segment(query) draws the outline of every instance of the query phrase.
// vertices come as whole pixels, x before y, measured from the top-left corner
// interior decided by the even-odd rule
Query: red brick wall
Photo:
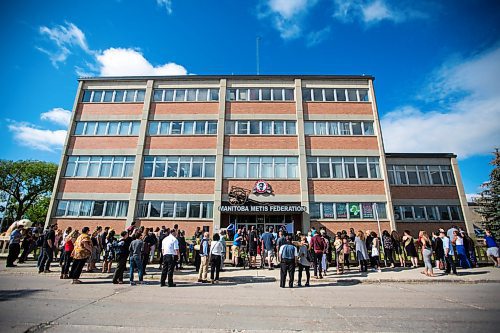
[[[157,193],[180,194],[214,194],[215,180],[197,179],[142,179],[139,183],[139,193]]]
[[[319,102],[305,102],[304,105],[304,115],[313,114],[365,114],[371,115],[373,114],[372,107],[371,103],[367,103],[337,102],[333,103]]]
[[[57,223],[59,229],[65,229],[70,226],[74,229],[80,230],[84,227],[90,227],[91,232],[98,226],[104,227],[108,226],[115,230],[118,233],[125,230],[126,220],[110,219],[95,219],[59,218],[52,218],[50,223],[54,224]]]
[[[378,151],[378,147],[377,138],[375,137],[348,136],[342,137],[320,136],[305,136],[305,143],[306,149],[370,149]]]
[[[390,187],[392,198],[395,199],[459,199],[459,195],[455,186],[392,186]]]
[[[323,222],[315,221],[311,221],[311,227],[315,227],[317,230],[324,226],[330,234],[333,234],[343,230],[349,231],[350,228],[354,228],[355,232],[359,230],[365,232],[368,230],[373,231],[379,234],[378,230],[378,226],[376,221],[364,221],[366,222],[359,221],[345,220],[347,221]],[[390,225],[389,221],[381,221],[381,231],[386,230],[391,231]]]
[[[101,178],[83,179],[75,179],[67,178],[61,180],[59,188],[59,193],[65,192],[66,193],[88,193],[88,199],[92,199],[92,193],[130,193],[132,180],[130,179],[111,179],[107,178],[99,179]]]
[[[226,136],[224,139],[224,148],[227,149],[298,149],[298,141],[296,136]]]
[[[217,136],[154,136],[152,137],[146,137],[145,146],[146,149],[215,149],[217,144]]]
[[[460,227],[466,230],[465,223],[461,222],[451,222],[447,221],[439,222],[402,222],[396,221],[396,227],[401,236],[404,230],[409,230],[412,236],[417,237],[421,230],[427,231],[430,236],[433,231],[437,231],[440,228],[447,230],[453,225]]]
[[[76,119],[80,120],[81,116],[84,115],[88,116],[95,115],[139,115],[142,113],[143,103],[80,103],[77,108],[76,115]]]
[[[308,180],[309,194],[338,194],[353,195],[376,194],[385,194],[384,184],[384,180]]]
[[[276,195],[285,194],[300,194],[300,180],[270,180],[269,183],[272,187]],[[222,189],[222,193],[227,194],[232,186],[236,186],[251,190],[252,190],[255,184],[256,180],[223,180]]]
[[[185,115],[192,114],[218,114],[218,103],[214,102],[179,102],[177,103],[173,102],[168,103],[151,103],[150,115],[153,117],[149,119],[154,119],[154,114],[155,115],[166,114],[181,114]]]
[[[89,136],[74,136],[70,138],[68,149],[135,149],[137,146],[138,136],[95,136],[97,137]]]
[[[227,102],[226,105],[226,115],[237,114],[295,114],[296,111],[295,106],[295,102]]]

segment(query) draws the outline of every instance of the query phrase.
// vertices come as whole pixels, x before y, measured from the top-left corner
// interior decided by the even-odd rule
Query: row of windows
[[[144,102],[145,90],[143,89],[136,89],[134,90],[85,90],[83,94],[82,102],[103,103],[109,103],[132,102]]]
[[[349,122],[327,121],[304,121],[304,130],[306,135],[328,135],[332,136],[345,135],[374,135],[373,125],[373,121],[355,122]]]
[[[379,161],[378,157],[307,157],[307,164],[308,178],[380,178]]]
[[[209,89],[205,88],[201,89],[193,89],[155,89],[153,93],[153,101],[158,102],[193,102],[197,101],[201,102],[212,101],[219,101],[219,89]]]
[[[296,121],[261,121],[257,120],[253,121],[243,120],[239,120],[237,121],[226,121],[225,126],[225,134],[246,135],[250,134],[253,135],[296,135]]]
[[[356,89],[350,88],[346,89],[342,88],[302,88],[303,101],[307,102],[312,101],[322,101],[353,102],[368,102],[369,100],[368,89]]]
[[[149,135],[213,135],[217,134],[217,121],[207,121],[200,120],[196,121],[153,121],[149,123],[149,127],[148,131]]]
[[[242,156],[232,157],[226,156],[224,159],[223,178],[234,178],[255,179],[262,178],[267,179],[294,178],[298,178],[298,157],[274,157],[270,156],[266,157],[250,156]]]
[[[143,177],[190,177],[213,178],[215,175],[215,156],[144,156]]]
[[[97,177],[108,178],[113,177],[120,178],[133,176],[133,171],[135,158],[132,156],[69,156],[67,162],[65,176],[68,177]]]
[[[439,166],[407,165],[388,165],[388,170],[389,184],[394,185],[454,185],[454,179],[451,168],[450,166]]]
[[[423,221],[435,221],[439,220],[444,221],[450,221],[448,220],[458,221],[462,220],[459,206],[394,206],[394,214],[396,220]]]
[[[374,210],[374,203],[348,203],[344,202],[338,203],[324,202],[322,203],[311,203],[310,208],[310,217],[313,219],[376,219],[378,214],[378,219],[387,219],[386,207],[386,203],[376,203],[376,213]]]
[[[92,122],[78,121],[76,125],[74,133],[76,135],[95,136],[125,136],[130,135],[134,136],[139,135],[140,121],[104,121]]]
[[[226,99],[229,101],[294,101],[294,89],[282,88],[238,88],[236,89],[227,89],[227,94]]]
[[[190,202],[182,201],[140,201],[138,204],[138,209],[137,216],[141,218],[187,218],[208,219],[213,218],[213,202],[200,202],[194,201]]]
[[[83,200],[59,200],[57,204],[56,217],[79,217],[77,216],[84,217],[126,217],[128,208],[128,201],[105,201]]]

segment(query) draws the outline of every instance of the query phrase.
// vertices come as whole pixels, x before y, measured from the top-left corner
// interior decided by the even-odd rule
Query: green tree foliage
[[[488,230],[489,228],[497,239],[500,237],[500,153],[498,147],[494,153],[494,157],[490,164],[494,166],[494,167],[490,175],[490,179],[482,185],[483,190],[480,194],[480,197],[475,200],[479,207],[476,211],[485,219],[484,225]]]
[[[19,220],[29,212],[29,215],[39,219],[47,214],[48,204],[50,201],[50,195],[54,185],[58,166],[57,164],[40,161],[20,161],[0,160],[0,189],[3,193],[3,201],[11,194],[10,206],[7,214],[11,215],[14,220]],[[43,222],[43,219],[36,222]]]

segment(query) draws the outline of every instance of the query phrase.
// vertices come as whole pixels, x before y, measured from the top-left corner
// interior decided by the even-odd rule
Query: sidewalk
[[[436,277],[431,278],[421,274],[424,268],[420,267],[415,269],[407,268],[383,268],[381,273],[370,271],[366,273],[362,273],[355,267],[341,275],[337,275],[334,268],[329,269],[326,276],[322,280],[312,278],[313,272],[311,268],[311,284],[334,284],[353,285],[363,283],[367,284],[386,283],[467,283],[471,284],[480,283],[500,283],[500,269],[489,266],[471,269],[458,269],[459,276],[445,275],[443,271],[435,270]],[[236,268],[226,265],[225,271],[220,273],[220,281],[229,281],[242,284],[253,283],[272,282],[279,281],[280,271],[278,267],[272,270],[266,269],[248,269]],[[0,260],[0,276],[5,275],[38,275],[35,261],[29,261],[14,268],[5,268],[5,260]],[[188,266],[184,270],[176,271],[174,277],[176,281],[194,282],[198,281],[198,275],[195,271],[193,266]],[[112,274],[96,272],[88,273],[84,271],[81,279],[107,282],[111,282]],[[159,282],[161,272],[156,265],[148,265],[144,279],[146,281]],[[54,262],[51,268],[53,272],[42,275],[59,278],[60,267]],[[299,276],[296,270],[295,279]],[[128,269],[125,274],[126,279],[128,275]]]

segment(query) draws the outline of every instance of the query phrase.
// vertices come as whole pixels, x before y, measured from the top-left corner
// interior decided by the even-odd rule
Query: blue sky
[[[375,87],[387,152],[452,152],[458,154],[466,193],[474,193],[490,172],[490,153],[500,142],[500,2],[496,1],[282,0],[231,1],[148,0],[80,1],[2,1],[0,5],[0,32],[3,45],[0,89],[2,96],[0,139],[4,144],[0,157],[7,159],[38,159],[58,162],[79,75],[256,74],[256,37],[260,36],[260,74],[370,74],[376,76]]]

